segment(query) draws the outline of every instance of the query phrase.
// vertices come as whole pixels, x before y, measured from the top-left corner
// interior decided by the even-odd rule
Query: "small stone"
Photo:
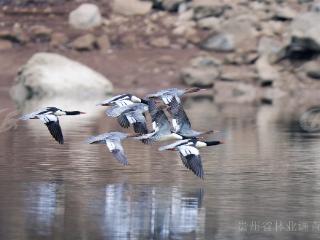
[[[233,35],[221,33],[210,37],[204,41],[201,45],[202,48],[208,50],[218,51],[223,52],[230,52],[235,50]]]
[[[73,27],[77,29],[91,29],[95,27],[100,26],[102,23],[102,19],[101,14],[99,9],[96,5],[85,3],[87,4],[82,4],[77,8],[71,12],[70,11],[69,18],[69,24]]]
[[[220,17],[224,14],[225,10],[229,9],[230,7],[229,5],[222,3],[218,1],[208,0],[197,0],[192,2],[192,7],[194,11],[194,19],[198,20],[204,18],[213,16],[216,17]]]
[[[184,0],[163,0],[162,3],[163,8],[168,11],[177,11],[179,7],[180,4],[184,2]]]
[[[46,41],[50,41],[52,33],[52,29],[49,28],[45,26],[41,25],[35,25],[30,28],[31,39],[35,41],[45,42]]]
[[[163,37],[159,37],[151,39],[150,41],[150,45],[154,47],[161,48],[168,48],[170,45],[170,41],[168,37],[164,36]]]
[[[209,18],[204,18],[199,20],[197,23],[198,27],[203,28],[201,29],[206,29],[215,31],[219,31],[221,27],[221,22],[219,18],[213,17],[207,17]]]
[[[103,52],[107,52],[110,48],[110,43],[109,39],[107,35],[103,35],[99,37],[98,37],[96,41],[98,48]]]
[[[51,37],[51,41],[50,44],[52,47],[56,47],[66,44],[68,41],[68,37],[63,33],[62,33],[56,32],[58,33],[53,33]]]
[[[91,34],[87,34],[79,37],[74,40],[74,41],[70,43],[70,46],[74,49],[81,51],[90,50],[94,49],[96,40],[95,38],[96,37]]]
[[[0,40],[0,51],[3,50],[7,50],[12,48],[13,46],[13,45],[10,41],[6,40]]]
[[[261,56],[256,62],[256,67],[259,79],[260,84],[271,83],[278,80],[280,77],[278,72],[276,68],[269,63],[267,56]]]
[[[150,12],[152,7],[152,2],[133,0],[114,0],[112,6],[113,11],[116,13],[128,16],[139,15],[144,15]]]
[[[220,73],[219,67],[220,65],[220,61],[212,57],[208,56],[200,56],[191,60],[191,66],[189,67],[183,68],[181,71],[181,78],[185,84],[189,85],[190,86],[205,87],[209,87],[213,85],[214,81],[219,77]]]
[[[314,79],[320,80],[320,61],[313,61],[306,63],[303,67],[304,70],[308,76]]]
[[[278,6],[275,11],[273,18],[276,20],[280,20],[282,21],[287,20],[291,20],[293,19],[297,16],[297,12],[293,9],[287,6]]]

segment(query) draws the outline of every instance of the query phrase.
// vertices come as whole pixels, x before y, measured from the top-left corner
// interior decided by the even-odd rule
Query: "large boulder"
[[[11,96],[18,102],[22,102],[26,99],[36,96],[41,97],[50,97],[55,96],[74,97],[89,98],[95,96],[103,96],[112,92],[113,88],[112,83],[107,79],[105,77],[84,65],[60,55],[52,53],[35,53],[29,60],[19,71],[15,80],[15,84],[11,90]]]
[[[152,7],[152,3],[150,2],[135,0],[114,0],[112,6],[113,11],[116,13],[128,16],[139,15],[144,15],[150,12]]]
[[[92,4],[81,4],[80,6],[71,12],[70,11],[69,18],[69,24],[73,27],[77,29],[90,29],[101,25],[102,23],[102,19],[101,14],[99,9],[96,5]]]

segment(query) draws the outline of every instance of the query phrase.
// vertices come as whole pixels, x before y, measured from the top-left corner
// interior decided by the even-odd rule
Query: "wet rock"
[[[96,39],[94,35],[90,34],[86,34],[86,35],[81,36],[77,38],[73,41],[70,43],[70,47],[77,50],[82,51],[91,50],[95,48]]]
[[[163,37],[159,37],[151,39],[150,41],[150,45],[154,47],[161,48],[168,48],[170,45],[170,41],[168,37],[164,36]]]
[[[261,56],[256,62],[256,68],[258,75],[259,81],[261,85],[268,85],[273,83],[273,82],[278,80],[280,76],[276,68],[269,63],[267,56]]]
[[[68,37],[63,33],[56,32],[58,33],[53,33],[51,37],[50,46],[54,47],[58,47],[67,43],[68,41]]]
[[[226,10],[230,8],[230,6],[226,4],[217,1],[207,0],[196,0],[192,2],[192,7],[194,11],[194,19],[198,20],[204,18],[213,16],[215,17],[219,17],[223,15]]]
[[[151,2],[135,0],[114,0],[112,6],[113,11],[116,13],[128,16],[137,15],[144,15],[150,12],[152,7],[152,3]]]
[[[305,64],[303,67],[304,70],[308,76],[315,79],[320,80],[320,61],[318,60],[314,61],[312,61]]]
[[[45,26],[41,25],[35,25],[30,28],[30,31],[31,39],[35,41],[43,42],[50,41],[52,33],[52,29],[49,28]]]
[[[7,40],[0,40],[0,51],[3,50],[7,50],[12,48],[13,46],[12,42],[11,42]]]
[[[182,69],[181,74],[180,76],[184,83],[190,86],[205,87],[211,87],[214,83],[214,82],[219,76],[220,72],[219,68],[220,64],[220,61],[212,57],[197,57],[191,61],[191,66]]]
[[[201,19],[197,22],[197,26],[203,29],[211,30],[215,31],[219,31],[221,26],[221,22],[219,18],[215,17],[210,17]]]
[[[101,14],[99,9],[96,5],[85,3],[87,4],[82,4],[77,8],[71,12],[70,11],[69,18],[69,24],[73,27],[77,29],[91,29],[95,27],[100,26],[102,23],[102,19]]]
[[[45,98],[53,96],[82,97],[82,99],[88,98],[99,95],[102,96],[112,92],[113,88],[110,81],[100,74],[82,64],[67,58],[58,54],[50,53],[35,53],[19,71],[15,80],[15,84],[12,88],[10,93],[15,101],[22,102],[31,97],[41,97]]]
[[[103,35],[99,37],[96,40],[97,45],[99,49],[103,52],[107,52],[110,48],[110,43],[109,39],[107,35]]]

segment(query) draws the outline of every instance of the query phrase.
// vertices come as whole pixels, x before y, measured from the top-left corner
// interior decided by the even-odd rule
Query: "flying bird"
[[[107,99],[96,105],[101,106],[118,106],[120,107],[133,104],[134,103],[146,103],[146,101],[134,95],[126,93],[127,94],[120,94]]]
[[[148,130],[144,113],[148,111],[148,105],[143,103],[133,103],[133,104],[120,107],[118,106],[113,106],[107,109],[106,112],[107,116],[117,118],[118,122],[122,127],[127,128],[131,125],[133,126],[135,132],[137,133],[144,134],[148,133]]]
[[[200,141],[195,138],[191,138],[193,139],[188,139],[177,141],[173,143],[159,148],[159,151],[169,150],[174,151],[178,151],[183,164],[186,168],[190,170],[197,176],[203,179],[204,175],[204,174],[201,157],[198,148],[203,148],[209,146],[218,145],[224,143],[221,141]]]
[[[106,145],[109,150],[118,161],[120,163],[123,165],[128,165],[128,161],[121,143],[123,139],[124,140],[131,135],[125,133],[119,132],[108,132],[110,133],[105,133],[97,136],[93,136],[89,138],[88,137],[87,143],[92,144],[106,144]]]
[[[178,102],[176,98],[173,98],[171,102],[170,101],[168,110],[172,117],[172,125],[175,133],[184,137],[189,138],[198,137],[207,134],[214,133],[213,129],[205,132],[202,132],[196,131],[192,129],[191,123],[186,113],[183,108],[182,104]]]
[[[149,98],[154,99],[158,99],[162,100],[167,106],[174,98],[180,103],[181,102],[180,97],[186,94],[191,93],[197,92],[201,90],[203,90],[202,89],[195,87],[191,88],[183,89],[173,88],[172,88],[161,90],[155,93],[148,94],[146,97]]]
[[[59,122],[58,116],[71,115],[75,115],[84,114],[84,112],[76,111],[65,111],[55,107],[47,107],[37,111],[27,114],[21,117],[20,120],[39,119],[46,125],[49,131],[52,136],[59,144],[63,144],[64,140],[61,128]]]
[[[155,102],[155,101],[150,99],[148,102],[148,109],[151,117],[153,130],[152,132],[135,137],[134,138],[142,141],[143,143],[150,144],[157,141],[175,140],[179,140],[184,139],[183,137],[175,133],[172,129],[169,121],[164,111],[165,106],[158,107]]]

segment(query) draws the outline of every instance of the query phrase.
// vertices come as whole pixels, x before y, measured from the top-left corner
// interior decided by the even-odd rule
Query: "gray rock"
[[[317,51],[317,52],[320,51],[320,25],[318,24],[320,21],[320,14],[319,14],[315,12],[310,12],[302,14],[295,19],[293,21],[290,27],[290,31],[289,31],[291,38],[291,46],[293,49]]]
[[[197,26],[203,29],[206,29],[215,31],[219,31],[221,28],[221,22],[219,18],[215,17],[210,17],[201,19],[197,22]]]
[[[262,84],[268,84],[278,80],[280,78],[279,73],[275,67],[269,63],[267,56],[261,56],[256,62],[256,69],[258,74],[259,82]]]
[[[87,34],[82,36],[81,36],[77,38],[73,41],[70,43],[70,47],[77,50],[82,51],[90,50],[94,49],[96,41],[95,36],[91,34]]]
[[[195,0],[197,1],[193,1],[191,7],[193,8],[194,12],[194,19],[197,20],[204,18],[210,17],[212,16],[217,17],[221,17],[228,8],[229,10],[230,6],[228,5],[220,2],[209,0]]]
[[[46,41],[50,41],[52,33],[52,29],[49,28],[45,26],[41,25],[35,25],[30,28],[31,39],[35,41],[45,42]]]
[[[316,1],[318,2],[311,3],[313,4],[311,5],[309,10],[313,12],[320,12],[320,1]]]
[[[274,19],[283,21],[286,20],[290,20],[294,19],[297,15],[298,13],[293,9],[288,6],[278,5],[275,10],[274,13],[273,17]]]
[[[217,34],[215,34],[204,41],[201,46],[205,49],[211,50],[228,52],[236,50],[238,52],[249,52],[256,51],[258,33],[251,22],[245,19],[244,20],[236,19],[231,19],[221,24],[221,31]]]
[[[152,3],[151,2],[135,0],[114,0],[112,6],[113,11],[116,13],[128,16],[139,15],[144,15],[150,12],[152,7]]]
[[[229,34],[224,33],[221,33],[211,36],[204,41],[201,45],[202,48],[208,50],[218,51],[225,52],[230,52],[235,50],[235,45],[233,36]]]
[[[275,54],[276,54],[281,50],[282,46],[281,42],[273,38],[267,37],[264,37],[260,38],[258,46],[258,52],[260,56],[265,55],[269,56]]]
[[[185,2],[183,1],[185,0],[163,0],[162,3],[163,8],[168,11],[177,11],[179,7],[180,4]]]
[[[15,84],[10,91],[12,98],[18,102],[22,102],[31,97],[50,97],[58,95],[61,96],[73,97],[71,96],[81,97],[84,99],[99,95],[102,96],[112,92],[113,88],[112,83],[102,75],[82,64],[67,58],[58,54],[50,53],[35,53],[19,71],[15,80]]]
[[[320,80],[320,61],[313,61],[306,63],[303,67],[304,70],[308,76],[315,79]]]
[[[99,9],[96,5],[85,3],[87,4],[82,4],[77,8],[71,12],[70,11],[69,18],[69,24],[73,27],[77,29],[91,29],[95,27],[100,26],[102,23],[102,19],[101,14]]]
[[[212,57],[198,57],[193,59],[192,59],[190,67],[183,68],[181,72],[181,78],[185,84],[189,85],[190,86],[205,87],[209,87],[213,85],[215,80],[219,77],[220,73],[219,67],[220,63],[220,61]]]

